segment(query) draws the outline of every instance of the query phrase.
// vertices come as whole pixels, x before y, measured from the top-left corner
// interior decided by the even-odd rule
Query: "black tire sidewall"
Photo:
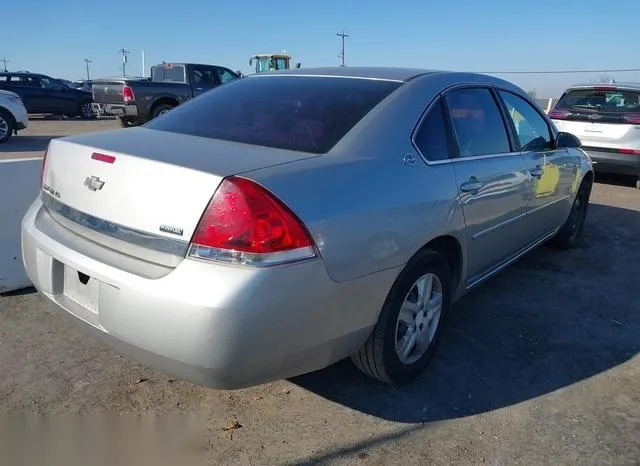
[[[408,266],[396,282],[383,309],[384,328],[381,333],[383,348],[382,355],[384,368],[391,382],[400,385],[407,383],[423,372],[435,353],[440,341],[443,330],[446,325],[451,295],[451,281],[450,272],[443,257],[433,251],[425,251]],[[426,273],[433,273],[439,278],[443,289],[443,301],[440,318],[434,337],[428,349],[420,359],[411,365],[407,365],[401,362],[396,353],[395,347],[396,339],[396,326],[399,313],[405,298],[418,278]]]
[[[92,103],[89,101],[84,101],[80,103],[78,113],[81,119],[86,120],[91,120],[95,118],[96,116],[92,109],[92,111],[91,115],[87,116],[85,115],[83,110],[85,105],[89,105]]]
[[[159,104],[154,110],[152,115],[152,119],[154,119],[158,117],[162,111],[168,110],[172,110],[173,106],[166,104]]]

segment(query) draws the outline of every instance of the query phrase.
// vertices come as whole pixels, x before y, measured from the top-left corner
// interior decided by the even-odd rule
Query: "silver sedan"
[[[204,385],[230,390],[317,370],[348,356],[366,374],[391,384],[408,383],[423,371],[434,354],[452,304],[465,293],[544,242],[565,250],[577,244],[585,220],[593,178],[592,164],[573,135],[559,132],[525,91],[504,80],[477,74],[409,69],[339,67],[258,74],[224,84],[139,127],[54,139],[43,161],[42,191],[24,217],[22,231],[23,259],[30,279],[44,296],[124,354],[159,370]]]

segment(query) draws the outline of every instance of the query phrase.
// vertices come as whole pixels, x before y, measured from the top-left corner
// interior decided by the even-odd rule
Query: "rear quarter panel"
[[[453,164],[431,165],[426,164],[410,142],[411,134],[425,107],[436,95],[441,84],[432,78],[407,83],[372,111],[327,155],[244,174],[261,183],[279,197],[300,217],[312,234],[331,279],[341,282],[403,265],[430,240],[442,235],[451,235],[457,239],[465,256],[466,246],[464,220],[458,200]],[[402,162],[408,153],[418,160],[414,166]]]

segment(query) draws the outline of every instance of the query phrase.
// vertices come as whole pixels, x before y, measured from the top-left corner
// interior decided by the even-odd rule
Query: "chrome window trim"
[[[189,245],[188,241],[169,238],[162,236],[127,227],[113,222],[107,221],[83,212],[69,206],[54,198],[46,192],[42,192],[41,197],[43,204],[53,217],[58,215],[66,219],[83,227],[109,237],[131,244],[145,248],[174,255],[185,257]]]
[[[415,141],[416,135],[424,121],[435,104],[440,99],[445,98],[445,94],[459,89],[470,88],[481,88],[490,91],[500,89],[507,90],[489,83],[482,83],[464,82],[448,86],[440,91],[428,104],[415,125],[412,131],[410,139],[412,145],[414,149],[424,162],[429,166],[435,166],[461,162],[466,161],[479,160],[504,157],[518,155],[522,155],[522,151],[510,151],[506,153],[491,154],[463,157],[452,157],[450,153],[448,160],[434,161],[429,161],[425,155],[421,151]],[[509,128],[505,128],[508,139],[510,139]],[[496,102],[499,111],[500,102]],[[500,113],[501,118],[504,120],[502,113]],[[504,124],[509,124],[505,120]]]

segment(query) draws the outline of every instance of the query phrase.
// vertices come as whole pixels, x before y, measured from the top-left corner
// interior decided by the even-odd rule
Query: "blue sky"
[[[141,49],[145,50],[147,68],[161,61],[190,61],[223,65],[249,73],[248,59],[252,54],[286,51],[306,67],[339,64],[340,40],[335,34],[345,28],[350,37],[346,43],[346,65],[404,66],[458,70],[483,71],[640,68],[640,59],[635,51],[637,40],[637,19],[640,15],[640,0],[616,0],[614,9],[588,7],[587,2],[576,0],[537,0],[531,1],[479,0],[398,0],[394,3],[374,0],[274,1],[245,0],[240,1],[196,0],[158,2],[122,0],[95,1],[61,0],[18,0],[3,5],[1,55],[10,60],[9,69],[25,69],[67,79],[78,79],[85,76],[84,58],[91,58],[91,77],[118,75],[121,62],[118,49],[123,46],[130,50],[128,72],[139,75],[141,71]],[[586,75],[502,75],[528,90],[535,88],[539,97],[557,96],[567,84],[598,79],[601,73]],[[611,73],[617,81],[640,81],[640,73]]]

